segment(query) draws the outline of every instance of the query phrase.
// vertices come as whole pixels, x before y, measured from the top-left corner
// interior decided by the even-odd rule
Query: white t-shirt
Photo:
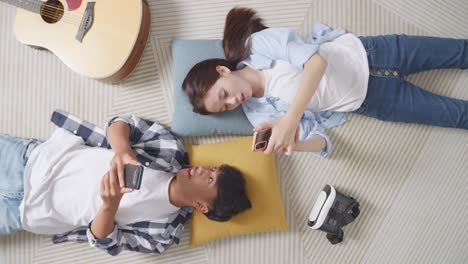
[[[328,63],[327,68],[321,81],[307,108],[314,112],[328,111],[345,112],[354,111],[360,107],[366,96],[368,85],[369,72],[367,56],[365,49],[360,40],[355,36],[351,34],[345,34],[330,42],[326,42],[320,45],[319,53]],[[276,60],[272,68],[263,70],[265,77],[265,96],[277,97],[291,104],[302,79],[303,71],[296,68],[287,62],[282,60]]]
[[[49,140],[40,145],[32,152],[25,169],[24,178],[24,198],[20,206],[20,216],[23,228],[28,231],[41,234],[60,234],[81,226],[87,226],[94,217],[102,204],[100,193],[100,185],[101,179],[110,168],[109,164],[114,154],[111,150],[95,147],[86,146],[81,137],[76,136],[62,128],[58,128]],[[169,202],[168,188],[174,174],[153,170],[145,167],[140,190],[135,190],[130,193],[124,194],[115,218],[116,224],[123,225],[143,221],[153,221],[166,218],[180,210]]]

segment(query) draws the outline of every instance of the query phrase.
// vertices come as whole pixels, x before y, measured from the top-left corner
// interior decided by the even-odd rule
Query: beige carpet
[[[188,231],[184,235],[182,243],[161,255],[146,255],[135,253],[125,253],[112,258],[84,244],[72,244],[52,245],[49,237],[23,233],[0,239],[0,263],[163,263],[445,263],[468,263],[467,241],[468,237],[468,131],[414,125],[390,124],[351,114],[348,123],[330,132],[336,148],[328,159],[315,158],[305,154],[298,154],[291,157],[278,157],[282,195],[291,230],[287,232],[256,234],[212,242],[196,248],[188,248]],[[315,20],[337,27],[343,27],[358,35],[370,35],[396,33],[468,38],[468,0],[443,1],[429,0],[410,1],[398,0],[343,0],[235,1],[149,0],[152,13],[152,34],[142,61],[129,79],[118,85],[109,85],[83,78],[72,72],[50,53],[34,50],[19,44],[13,35],[14,9],[0,3],[0,132],[17,136],[47,138],[55,128],[48,121],[53,110],[57,108],[67,110],[93,122],[104,124],[107,119],[117,114],[132,113],[169,125],[171,121],[173,80],[170,41],[175,38],[221,38],[224,16],[231,7],[238,5],[256,8],[266,20],[267,25],[293,27],[306,34]],[[361,214],[357,221],[345,228],[345,242],[332,247],[322,233],[306,228],[306,218],[319,191],[325,183],[330,183],[361,201]],[[455,70],[447,71],[440,70],[412,76],[410,80],[434,92],[468,100],[468,71]],[[191,143],[206,143],[224,140],[230,137],[200,137],[185,139]]]

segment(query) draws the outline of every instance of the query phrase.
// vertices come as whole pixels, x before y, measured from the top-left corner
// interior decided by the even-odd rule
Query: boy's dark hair
[[[209,114],[204,104],[203,100],[205,96],[208,91],[215,83],[220,77],[220,74],[216,71],[216,66],[227,66],[231,71],[235,70],[235,67],[227,61],[223,59],[209,59],[198,63],[194,66],[192,68],[186,76],[182,85],[182,88],[189,98],[191,104],[192,104],[194,112],[199,113],[205,115]]]
[[[216,221],[226,221],[233,217],[232,216],[252,207],[250,202],[246,194],[245,185],[245,180],[239,170],[227,165],[223,165],[219,167],[220,173],[217,179],[217,187],[218,195],[214,202],[214,209],[204,214],[210,219]]]
[[[223,40],[223,46],[226,59],[211,59],[200,62],[193,66],[187,75],[181,87],[187,95],[193,107],[194,112],[205,115],[209,114],[204,105],[203,99],[208,91],[214,84],[219,79],[220,75],[216,70],[216,66],[226,66],[233,72],[239,63],[250,55],[250,45],[246,41],[252,34],[267,28],[262,22],[261,18],[257,17],[256,13],[253,9],[236,7],[229,11],[226,18]]]

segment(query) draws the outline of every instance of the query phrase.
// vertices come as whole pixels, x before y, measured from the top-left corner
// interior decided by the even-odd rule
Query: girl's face
[[[220,73],[220,77],[208,91],[203,100],[207,111],[210,112],[222,112],[234,109],[244,102],[252,97],[252,84],[234,71],[230,71],[227,67],[221,66],[217,66],[216,70]]]

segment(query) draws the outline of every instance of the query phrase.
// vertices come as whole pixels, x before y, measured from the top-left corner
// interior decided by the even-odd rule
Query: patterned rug
[[[466,244],[468,237],[468,132],[455,129],[432,128],[427,126],[386,123],[351,114],[348,123],[330,132],[335,147],[332,155],[325,159],[316,158],[306,154],[277,157],[282,194],[291,231],[254,234],[211,242],[203,246],[188,248],[188,231],[180,244],[161,255],[148,255],[125,252],[116,257],[110,257],[84,243],[53,245],[49,237],[35,235],[23,232],[13,236],[0,238],[0,263],[109,263],[269,263],[468,263]],[[221,38],[226,12],[235,5],[256,8],[268,26],[293,27],[306,35],[315,21],[346,29],[358,35],[405,34],[468,38],[468,0],[443,1],[429,0],[410,1],[398,0],[349,0],[229,1],[149,0],[152,14],[151,35],[142,60],[129,78],[118,85],[111,85],[84,78],[72,72],[51,53],[32,49],[16,42],[13,30],[15,9],[0,3],[0,133],[45,139],[53,132],[54,127],[48,120],[53,109],[63,109],[98,124],[105,124],[106,120],[118,114],[130,113],[171,126],[173,79],[170,43],[172,39]],[[355,222],[345,228],[345,241],[332,247],[326,239],[324,233],[307,229],[306,220],[315,199],[325,183],[331,183],[340,190],[358,199],[361,204],[361,214]],[[468,70],[438,70],[410,76],[410,81],[436,93],[468,100]],[[189,143],[206,143],[222,141],[233,137],[194,137],[183,139]]]

